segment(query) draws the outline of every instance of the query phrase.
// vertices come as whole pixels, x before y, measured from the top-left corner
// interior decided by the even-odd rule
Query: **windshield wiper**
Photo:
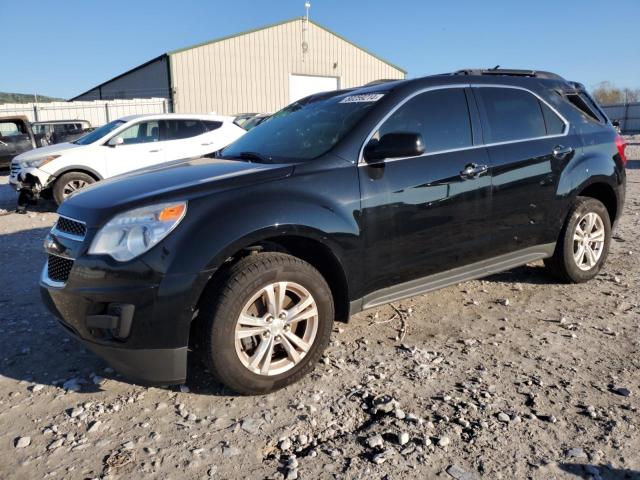
[[[247,151],[243,151],[238,154],[238,158],[249,160],[249,161],[254,160],[258,160],[259,162],[266,163],[271,158],[268,158],[257,152]]]

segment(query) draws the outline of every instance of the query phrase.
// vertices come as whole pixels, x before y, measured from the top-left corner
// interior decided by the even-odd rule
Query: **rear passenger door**
[[[175,119],[165,121],[167,126],[166,131],[166,139],[168,143],[167,152],[167,161],[183,159],[202,155],[210,152],[208,151],[210,141],[205,137],[206,128],[202,121],[198,119]]]
[[[488,170],[490,166],[486,151],[480,144],[478,114],[469,90],[461,86],[427,91],[413,96],[400,105],[381,125],[373,135],[374,140],[390,133],[421,133],[426,148],[423,156],[387,159],[376,165],[361,164],[359,169],[362,215],[365,243],[366,291],[371,292],[485,259],[490,248],[492,227],[489,221],[491,206],[491,182]],[[479,174],[464,175],[464,170],[473,165],[478,168]]]
[[[518,87],[502,86],[475,86],[474,90],[481,111],[484,138],[492,165],[492,216],[491,223],[494,227],[493,236],[492,256],[517,251],[529,247],[555,242],[558,232],[557,219],[561,204],[557,194],[558,181],[562,169],[580,147],[578,137],[568,135],[570,125],[550,105],[530,91]]]

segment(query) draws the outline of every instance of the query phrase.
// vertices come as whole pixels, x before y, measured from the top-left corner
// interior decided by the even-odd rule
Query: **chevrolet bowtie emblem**
[[[67,249],[62,245],[58,241],[53,235],[49,234],[46,238],[44,244],[44,248],[47,252],[55,254],[62,254]]]

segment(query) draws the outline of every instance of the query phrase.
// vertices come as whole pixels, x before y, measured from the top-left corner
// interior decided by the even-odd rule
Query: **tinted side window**
[[[597,114],[598,109],[589,98],[583,92],[578,94],[567,94],[567,100],[582,113],[584,117],[599,122],[605,121]]]
[[[558,135],[564,133],[565,125],[562,119],[550,108],[543,102],[540,102],[544,118],[546,129],[548,135]]]
[[[411,99],[390,116],[373,137],[378,139],[382,136],[389,133],[421,133],[427,152],[434,152],[472,146],[472,134],[468,107],[465,92],[460,88],[452,88],[425,92]]]
[[[537,98],[530,93],[520,89],[484,87],[476,89],[481,98],[484,105],[489,125],[485,137],[486,143],[492,143],[541,137],[546,136],[546,129],[540,104]]]
[[[166,140],[172,140],[187,139],[205,133],[205,128],[201,120],[170,120],[166,121]]]
[[[131,126],[116,136],[123,139],[125,145],[155,142],[159,141],[159,125],[157,121],[152,121],[148,122],[144,122]]]
[[[221,127],[223,122],[206,120],[202,122],[204,125],[207,131],[212,131],[217,129]]]

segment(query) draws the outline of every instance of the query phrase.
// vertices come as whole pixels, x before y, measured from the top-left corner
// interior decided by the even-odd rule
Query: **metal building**
[[[168,99],[175,112],[232,114],[243,112],[273,112],[293,101],[315,92],[357,86],[381,79],[404,79],[405,71],[347,40],[343,37],[312,21],[302,17],[166,53],[99,85],[71,100],[83,100],[162,97]]]

